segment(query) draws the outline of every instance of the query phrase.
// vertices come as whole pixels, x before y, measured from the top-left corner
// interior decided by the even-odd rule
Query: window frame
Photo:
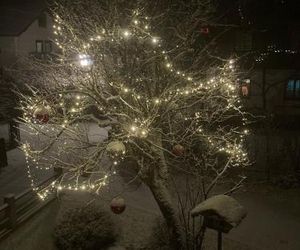
[[[290,78],[285,82],[284,89],[284,99],[287,100],[295,100],[300,101],[300,77],[293,77],[295,78]],[[288,86],[291,81],[293,81],[293,93],[290,97],[287,93],[288,93]],[[299,91],[298,97],[296,94],[296,89],[297,91],[296,85],[297,81],[299,85],[298,93]]]
[[[253,49],[253,32],[249,30],[237,30],[236,34],[235,35],[235,46],[234,44],[235,51],[239,52],[243,52],[252,51]]]
[[[249,99],[251,95],[251,80],[250,78],[246,78],[244,79],[239,81],[239,94],[240,98],[245,99]],[[248,93],[245,97],[245,95],[243,95],[242,87],[245,86],[246,86],[248,91]]]
[[[50,53],[48,54],[52,53],[52,47],[53,49],[52,45],[52,41],[50,40],[46,40],[44,41],[43,52],[46,53]],[[46,51],[47,45],[48,43],[50,50],[48,51]]]
[[[41,53],[39,54],[44,53],[44,41],[42,40],[36,40],[36,41],[35,45],[36,43],[35,49],[36,47],[35,51],[36,49],[36,53]],[[38,43],[41,43],[41,51],[38,51]]]

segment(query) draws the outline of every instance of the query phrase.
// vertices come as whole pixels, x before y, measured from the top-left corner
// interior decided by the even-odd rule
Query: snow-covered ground
[[[30,181],[28,177],[26,164],[25,163],[25,158],[24,154],[20,149],[16,148],[11,150],[7,152],[8,166],[4,168],[0,169],[0,199],[2,200],[3,196],[9,193],[18,194],[30,187]],[[82,125],[88,132],[89,130],[88,137],[90,142],[95,142],[103,140],[107,137],[107,128],[99,128],[96,124],[91,123]],[[30,135],[26,132],[27,130],[25,126],[21,126],[20,137],[22,142],[29,142],[34,144],[44,142],[42,137],[37,138],[35,135]],[[40,171],[34,168],[32,168],[37,182],[41,181],[53,175],[53,170],[51,169],[48,171],[44,170]],[[50,123],[47,127],[51,127]]]
[[[242,191],[234,196],[248,209],[248,215],[239,227],[231,231],[228,235],[224,235],[224,250],[300,250],[300,244],[299,236],[300,228],[300,189],[283,190],[274,188],[269,190],[269,186],[261,185],[256,188],[250,187],[247,192]],[[87,193],[81,192],[77,193],[67,192],[60,196],[60,200],[54,202],[0,244],[0,250],[55,250],[51,237],[55,223],[68,208],[79,206],[95,198],[95,197]],[[125,199],[127,206],[125,212],[120,215],[112,215],[121,233],[120,243],[131,250],[145,242],[150,233],[154,220],[160,213],[158,208],[148,188],[142,185],[137,189],[134,187],[128,192],[121,194]],[[124,183],[119,176],[119,180],[115,182],[102,191],[96,198],[96,203],[108,210],[112,194],[118,193]],[[217,236],[215,231],[209,231],[206,244],[208,250],[216,249],[216,242]]]
[[[231,231],[228,235],[224,235],[224,250],[300,250],[300,189],[283,190],[263,184],[253,183],[233,196],[248,210],[248,215],[239,227]],[[79,206],[95,197],[82,191],[78,193],[68,192],[60,196],[60,200],[53,202],[12,234],[0,243],[0,250],[55,250],[52,239],[53,230],[55,223],[62,215],[65,210],[71,207]],[[122,215],[113,215],[114,220],[122,232],[120,243],[132,250],[146,240],[150,233],[153,221],[160,213],[151,193],[146,186],[133,183],[128,190],[131,190],[120,195],[126,199],[127,208]],[[18,193],[29,184],[24,163],[24,155],[16,149],[8,152],[9,165],[0,174],[0,195],[10,192]],[[96,203],[108,210],[111,197],[122,190],[126,177],[123,173],[122,177],[117,175],[112,183],[101,191],[100,195],[96,197]],[[95,125],[91,124],[91,140],[100,140],[107,136],[107,130],[98,129]],[[209,231],[206,250],[216,249],[216,232]]]

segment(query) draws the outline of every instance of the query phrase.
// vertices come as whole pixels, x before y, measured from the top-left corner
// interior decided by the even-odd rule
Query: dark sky
[[[42,0],[0,0],[0,35],[16,35],[20,33],[24,29],[40,14],[42,10],[46,8],[45,2]]]

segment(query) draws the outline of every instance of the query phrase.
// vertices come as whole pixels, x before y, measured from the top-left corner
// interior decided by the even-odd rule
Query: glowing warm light
[[[126,37],[126,38],[130,36],[130,32],[126,30],[126,31],[123,32],[124,37]]]
[[[77,57],[79,57],[79,60],[80,66],[84,67],[88,67],[92,65],[93,63],[93,62],[90,56],[85,54],[81,54]]]

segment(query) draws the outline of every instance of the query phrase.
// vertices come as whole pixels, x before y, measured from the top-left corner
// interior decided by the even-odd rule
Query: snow
[[[238,226],[242,220],[246,217],[247,213],[243,206],[241,206],[239,202],[233,198],[229,196],[225,195],[216,195],[206,200],[195,207],[191,212],[192,217],[199,215],[208,216],[215,215],[221,219],[225,221],[234,227]]]
[[[284,190],[273,188],[264,194],[265,186],[258,186],[257,180],[248,190],[234,195],[248,210],[248,215],[238,228],[232,230],[228,235],[224,235],[224,249],[237,250],[288,250],[300,250],[299,236],[300,228],[300,189]],[[135,175],[127,169],[121,169],[120,176],[116,176],[97,198],[97,203],[110,210],[109,206],[112,198],[116,195],[120,195],[125,199],[126,209],[123,214],[113,216],[122,231],[122,235],[119,244],[126,247],[138,246],[146,240],[149,235],[154,219],[160,215],[159,209],[149,189],[141,183],[132,183],[128,188],[126,185],[126,191],[132,191],[123,193],[125,184]],[[82,205],[95,197],[83,192],[75,193],[70,192],[59,197],[60,201],[56,200],[23,225],[6,239],[0,242],[0,249],[7,250],[41,249],[48,250],[56,250],[52,241],[52,234],[55,223],[68,208]],[[26,172],[24,155],[19,149],[8,151],[9,166],[2,169],[0,175],[1,195],[11,192],[20,193],[29,183]],[[90,124],[91,138],[96,141],[107,137],[107,132],[104,128],[100,128],[95,124]],[[215,250],[217,236],[215,231],[208,230],[206,250]]]
[[[109,153],[114,154],[123,154],[121,153],[125,152],[125,146],[122,142],[118,141],[113,141],[108,144],[106,149]]]

